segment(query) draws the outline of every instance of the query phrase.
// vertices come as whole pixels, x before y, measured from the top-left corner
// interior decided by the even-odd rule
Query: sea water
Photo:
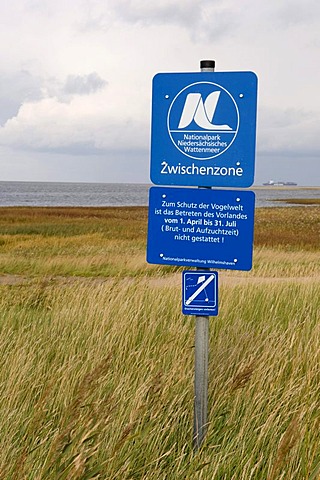
[[[87,183],[30,182],[0,182],[0,206],[107,206],[148,206],[148,193],[151,185],[141,184]],[[275,201],[280,199],[284,200],[290,198],[319,198],[320,194],[320,188],[277,188],[273,187],[263,188],[252,188],[256,195],[256,207],[275,206],[292,206],[288,203]]]

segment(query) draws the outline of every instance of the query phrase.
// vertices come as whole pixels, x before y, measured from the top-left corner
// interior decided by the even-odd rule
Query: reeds
[[[91,277],[156,276],[174,271],[172,267],[148,265],[145,260],[147,221],[147,207],[87,208],[69,208],[65,207],[49,208],[38,207],[28,208],[0,208],[0,274],[39,276],[79,276]],[[318,252],[320,237],[320,208],[315,207],[273,208],[256,209],[255,230],[255,252],[259,253],[262,249],[270,257],[273,267],[280,265],[272,261],[273,251],[277,252],[279,258],[282,254],[285,261],[281,262],[285,269],[292,264],[297,264],[295,255],[306,254],[306,276],[309,268],[313,268],[315,264],[314,258]],[[254,258],[254,269],[259,265],[259,258]],[[308,267],[308,254],[311,259]],[[317,267],[320,261],[316,260]]]
[[[260,245],[285,249],[287,251],[297,251],[301,250],[318,251],[319,247],[320,231],[320,206],[310,206],[308,207],[294,207],[290,208],[286,207],[278,208],[262,208],[256,210],[255,233],[255,244]]]
[[[211,320],[209,410],[208,435],[198,456],[192,454],[193,364],[194,320],[180,314],[180,288],[151,284],[144,278],[94,284],[81,281],[62,284],[57,282],[35,283],[18,287],[1,287],[1,402],[0,479],[57,479],[116,478],[174,479],[178,478],[225,479],[307,478],[317,466],[318,424],[318,396],[320,385],[318,366],[320,362],[319,283],[303,284],[285,283],[272,285],[230,285],[221,289],[220,316]]]
[[[117,211],[96,231],[100,222],[98,209],[96,220],[92,211],[53,212],[47,209],[34,222],[30,211],[2,218],[8,232],[2,238],[2,265],[23,279],[0,286],[0,478],[6,480],[73,480],[77,479],[144,480],[317,480],[320,473],[320,459],[318,446],[320,373],[320,278],[319,253],[314,245],[299,250],[293,236],[293,246],[287,249],[280,241],[274,249],[263,242],[255,248],[254,268],[252,272],[220,272],[219,315],[210,320],[209,401],[208,432],[202,449],[195,455],[192,450],[194,346],[194,318],[181,315],[181,294],[180,275],[175,268],[154,266],[147,270],[144,260],[144,219],[139,210],[126,213]],[[256,222],[263,227],[269,214],[261,210]],[[27,222],[37,233],[16,232]],[[130,240],[130,219],[133,215],[134,238]],[[118,226],[120,212],[125,226]],[[274,228],[271,215],[269,233]],[[81,276],[73,275],[77,267]],[[309,219],[316,218],[311,210]]]

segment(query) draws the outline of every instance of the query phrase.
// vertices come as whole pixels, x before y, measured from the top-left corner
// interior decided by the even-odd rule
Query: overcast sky
[[[217,71],[255,71],[259,80],[256,185],[270,179],[295,181],[302,185],[320,185],[320,0],[156,0],[9,0],[0,0],[1,9],[0,90],[0,180],[95,182],[149,182],[150,119],[152,77],[159,72],[197,72],[201,59],[215,59]]]

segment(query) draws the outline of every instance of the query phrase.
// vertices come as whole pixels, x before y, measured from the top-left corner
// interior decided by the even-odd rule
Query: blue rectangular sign
[[[160,73],[153,78],[151,140],[151,169],[150,174],[152,182],[157,185],[239,187],[248,187],[253,184],[254,176],[256,131],[257,87],[257,76],[252,72],[200,72],[196,73]]]
[[[184,271],[182,277],[182,312],[186,315],[193,315],[216,316],[218,315],[218,272],[210,271]]]
[[[149,194],[149,215],[148,228],[147,259],[148,263],[241,270],[250,270],[252,266],[255,194],[251,191],[221,190],[163,187],[151,187]]]

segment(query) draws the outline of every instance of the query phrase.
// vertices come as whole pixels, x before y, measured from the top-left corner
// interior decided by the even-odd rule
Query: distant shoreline
[[[44,181],[36,180],[38,181],[28,180],[0,180],[0,184],[4,183],[9,184],[7,183],[15,184],[13,183],[26,184],[48,184],[55,185],[59,184],[66,185],[110,185],[133,186],[141,186],[151,188],[149,187],[158,186],[151,183],[129,182],[89,182],[81,181],[83,182],[59,181]],[[283,189],[302,189],[304,190],[309,189],[320,189],[320,184],[319,186],[289,185],[263,185],[255,184],[247,188],[256,189]],[[222,187],[214,186],[211,188],[228,188],[226,187]],[[239,188],[237,187],[230,187],[233,188]]]
[[[259,186],[253,185],[252,187],[248,187],[252,189],[267,190],[320,190],[320,186],[288,186],[284,185],[282,186],[278,185],[276,186],[272,185],[264,186],[263,185]]]
[[[148,206],[149,189],[152,185],[126,184],[119,184],[67,183],[69,184],[50,182],[52,183],[10,182],[0,182],[0,206],[67,206],[73,206],[77,207],[84,206],[100,207],[119,206]],[[284,198],[320,198],[320,186],[310,186],[306,187],[298,186],[272,186],[254,185],[247,189],[242,189],[243,191],[248,190],[255,192],[256,198],[256,207],[271,206],[277,206],[276,202],[272,201]],[[231,188],[214,187],[211,192],[217,192],[225,190],[240,190],[235,187]]]

